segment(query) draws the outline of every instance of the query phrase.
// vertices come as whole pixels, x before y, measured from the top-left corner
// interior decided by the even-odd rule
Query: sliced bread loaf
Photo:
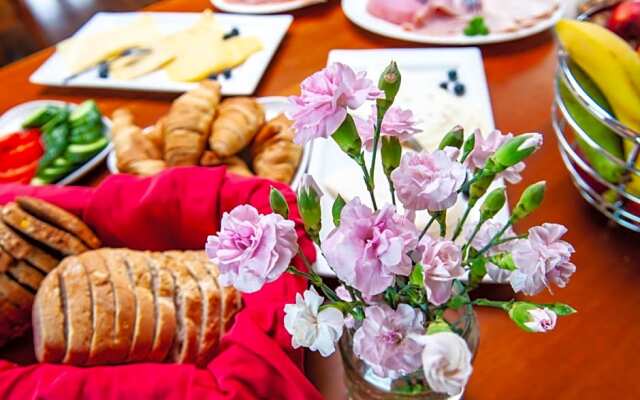
[[[61,275],[61,289],[64,300],[64,308],[66,328],[66,350],[62,363],[76,365],[85,365],[89,357],[93,331],[92,323],[93,319],[93,306],[88,275],[83,265],[77,257],[68,257],[61,262],[58,270]]]
[[[175,284],[172,274],[162,266],[163,256],[158,253],[147,252],[145,255],[152,277],[152,283],[156,314],[155,319],[154,336],[153,345],[149,357],[149,361],[154,362],[161,362],[166,359],[175,339],[177,325],[176,318],[176,310],[174,301],[175,295]]]
[[[38,361],[55,363],[62,362],[66,351],[66,327],[64,310],[65,308],[66,295],[63,291],[61,285],[61,277],[58,269],[50,273],[42,282],[34,301],[32,318],[34,345],[35,354]]]
[[[146,264],[146,260],[139,252],[123,250],[123,257],[132,281],[135,287],[136,309],[136,317],[134,325],[134,334],[129,355],[127,361],[146,361],[152,348],[154,339],[155,311],[152,288],[151,275]]]

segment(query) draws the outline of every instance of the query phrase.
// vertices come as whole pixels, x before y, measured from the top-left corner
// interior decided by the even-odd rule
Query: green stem
[[[376,162],[378,149],[381,133],[381,127],[384,116],[384,114],[377,116],[377,121],[375,129],[373,146],[372,155],[372,160],[370,168],[370,172],[369,175],[373,186],[374,185],[375,173]]]
[[[512,241],[520,239],[524,239],[528,237],[528,235],[524,234],[522,235],[520,235],[507,238],[503,239],[500,240],[495,243],[495,246],[499,245]]]
[[[473,207],[469,202],[462,217],[459,221],[455,229],[454,234],[451,241],[455,241],[457,238],[461,233],[464,226],[464,224],[468,218]]]
[[[431,218],[421,233],[418,239],[419,242],[424,236],[435,221],[436,219],[437,218],[432,216]]]
[[[509,220],[507,224],[504,225],[502,229],[498,232],[484,248],[480,250],[476,257],[479,257],[495,246],[500,239],[500,238],[507,230],[512,224],[512,220]]]
[[[486,221],[485,221],[481,219],[478,223],[474,229],[474,230],[469,238],[462,248],[463,259],[467,261],[468,255],[468,251],[471,246],[471,244],[479,232],[481,228]]]
[[[304,277],[308,280],[315,286],[316,286],[332,301],[336,302],[340,301],[340,300],[336,293],[331,288],[326,285],[320,276],[313,272],[308,273],[298,270],[295,266],[291,266],[286,270],[290,273],[294,275]]]
[[[477,299],[473,301],[473,305],[488,307],[496,308],[501,309],[505,311],[508,311],[510,304],[514,301],[507,301],[509,302],[501,301],[496,301],[485,299]]]
[[[392,202],[393,205],[396,206],[396,201],[395,188],[392,180],[390,176],[391,175],[387,175],[387,178],[389,186]]]
[[[378,208],[374,192],[374,188],[373,177],[370,176],[368,170],[367,172],[366,164],[362,155],[358,156],[360,157],[354,159],[358,164],[361,168],[363,173],[363,177],[366,187],[371,199],[373,208],[377,211]]]

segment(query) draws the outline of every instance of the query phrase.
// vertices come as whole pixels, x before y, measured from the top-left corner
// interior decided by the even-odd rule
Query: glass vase
[[[449,399],[448,395],[431,391],[425,379],[422,370],[394,379],[388,378],[382,378],[376,375],[367,364],[358,358],[353,352],[353,335],[356,329],[346,330],[339,342],[339,346],[344,368],[344,376],[350,400],[442,400]],[[479,342],[479,329],[476,315],[471,307],[462,307],[458,310],[447,310],[444,316],[456,329],[466,342],[473,356],[475,356]]]

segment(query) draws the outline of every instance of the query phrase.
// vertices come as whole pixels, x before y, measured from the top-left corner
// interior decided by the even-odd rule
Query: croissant
[[[214,166],[227,165],[227,171],[237,174],[237,175],[249,177],[254,176],[253,172],[249,169],[248,165],[241,157],[235,156],[224,158],[219,157],[215,152],[211,151],[205,151],[200,161],[200,165],[205,166]]]
[[[210,148],[217,154],[222,157],[228,157],[237,153],[249,144],[265,120],[264,110],[261,105],[257,103],[255,99],[243,97],[229,98],[222,102],[219,108],[219,114],[212,126],[211,134],[209,141]]]
[[[168,166],[185,165],[197,165],[204,150],[216,109],[220,101],[220,85],[214,81],[204,81],[196,88],[184,94],[174,101],[169,112],[161,123],[164,140],[164,158]]]
[[[153,160],[158,161],[162,161],[162,156],[158,148],[143,134],[141,129],[133,123],[133,117],[131,113],[128,109],[118,109],[114,111],[112,118],[113,123],[112,128],[113,142],[118,162],[117,166],[120,171],[136,173],[136,170],[133,165],[142,161]]]
[[[295,173],[300,161],[302,154],[302,147],[293,142],[294,133],[291,127],[292,121],[288,120],[283,114],[279,115],[265,124],[256,136],[251,148],[251,152],[253,160],[253,168],[257,175],[270,179],[286,183],[290,183]]]

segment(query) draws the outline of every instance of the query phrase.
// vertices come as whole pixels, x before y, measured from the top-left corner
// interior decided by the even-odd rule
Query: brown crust
[[[0,311],[2,311],[2,324],[6,324],[2,332],[0,339],[0,344],[17,337],[21,336],[27,332],[31,325],[31,309],[33,302],[33,295],[13,280],[4,274],[0,274]]]
[[[110,276],[113,288],[115,307],[115,320],[113,348],[112,350],[113,354],[111,361],[115,363],[120,363],[126,361],[130,351],[134,333],[135,315],[136,310],[135,291],[134,287],[130,279],[127,268],[123,259],[123,253],[119,250],[105,249],[100,251],[106,263]]]
[[[181,363],[194,363],[196,359],[198,351],[198,341],[201,323],[202,313],[202,298],[198,284],[193,278],[187,268],[166,255],[164,264],[165,268],[171,272],[174,278],[176,285],[176,292],[175,301],[177,313],[177,332],[172,349],[168,357],[170,361]]]
[[[39,362],[57,363],[62,361],[66,350],[65,325],[65,321],[60,283],[60,275],[58,270],[54,270],[45,278],[35,298],[32,317],[33,325],[34,348],[36,356]]]
[[[147,266],[144,257],[138,252],[126,250],[122,250],[124,259],[135,288],[136,308],[136,318],[134,326],[134,334],[130,352],[127,361],[146,361],[151,350],[154,338],[155,312],[151,283],[151,275]]]
[[[152,348],[149,358],[149,362],[161,362],[166,359],[172,347],[175,338],[177,325],[176,318],[176,310],[174,301],[175,293],[175,285],[172,274],[167,270],[163,268],[164,257],[156,253],[146,252],[145,256],[153,278],[153,291],[156,313],[156,322],[154,330],[154,339]]]
[[[5,273],[14,262],[14,258],[7,252],[1,247],[0,248],[0,273]]]
[[[39,288],[44,277],[42,273],[28,264],[27,262],[21,260],[18,261],[12,266],[8,269],[8,274],[15,279],[18,283],[31,289],[35,293]]]
[[[235,315],[239,312],[242,307],[242,301],[241,294],[234,288],[230,286],[224,287],[220,285],[222,289],[222,305],[221,312],[223,324],[223,328],[221,332],[221,336],[230,330],[233,324]],[[214,263],[208,262],[208,269],[217,282],[219,275],[219,269]]]
[[[74,365],[84,365],[88,360],[93,332],[92,322],[93,318],[93,309],[88,275],[87,274],[83,265],[77,257],[67,257],[60,265],[59,270],[62,277],[62,290],[65,297],[65,321],[66,325],[67,339],[65,355],[62,363]]]
[[[222,295],[216,279],[210,274],[205,264],[199,260],[197,256],[191,252],[181,252],[172,254],[176,261],[181,263],[187,268],[198,283],[203,297],[202,306],[202,315],[198,345],[198,354],[196,360],[196,364],[200,366],[205,366],[211,359],[218,345],[221,334],[221,319]]]
[[[5,205],[2,210],[2,217],[4,222],[31,238],[44,244],[49,247],[59,251],[64,254],[69,255],[75,255],[89,250],[78,238],[43,221],[27,213],[20,208],[16,203],[12,202]]]
[[[47,273],[54,269],[58,264],[59,260],[37,247],[27,242],[23,239],[4,223],[0,220],[0,246],[15,259],[22,259],[27,261],[32,265],[39,269],[43,272]]]
[[[27,212],[47,222],[78,237],[89,247],[95,249],[101,247],[101,242],[92,231],[81,219],[61,208],[53,204],[37,198],[26,196],[18,196],[15,200],[19,206]]]

